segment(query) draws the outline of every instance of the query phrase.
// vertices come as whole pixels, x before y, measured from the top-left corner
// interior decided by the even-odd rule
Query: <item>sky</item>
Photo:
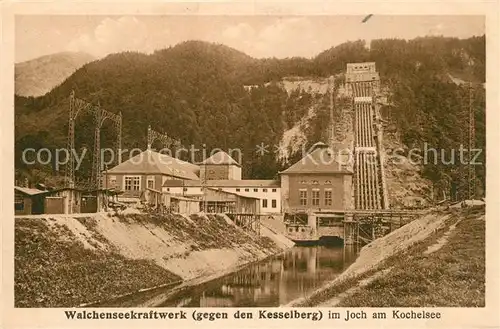
[[[86,52],[98,58],[114,53],[129,50],[150,53],[155,50],[165,48],[187,40],[200,40],[225,44],[256,58],[271,57],[283,58],[297,56],[312,57],[325,50],[344,42],[362,39],[368,41],[380,38],[398,38],[411,39],[419,36],[436,35],[464,38],[485,34],[484,16],[384,16],[374,15],[367,22],[362,23],[364,16],[204,16],[187,15],[167,16],[109,16],[87,15],[74,16],[60,15],[19,15],[15,21],[15,62],[21,62],[45,55],[66,51]]]

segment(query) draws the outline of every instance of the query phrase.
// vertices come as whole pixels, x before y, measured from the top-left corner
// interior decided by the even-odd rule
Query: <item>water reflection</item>
[[[169,299],[163,306],[206,307],[226,307],[277,306],[286,304],[294,299],[305,296],[326,282],[332,280],[347,268],[355,260],[357,251],[354,246],[338,247],[317,246],[311,247],[301,247],[297,246],[282,255],[249,266],[244,269],[217,280],[188,289]]]

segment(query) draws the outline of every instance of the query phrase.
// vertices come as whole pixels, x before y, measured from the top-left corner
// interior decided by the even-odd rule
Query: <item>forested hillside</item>
[[[21,163],[21,151],[27,147],[66,147],[68,95],[74,89],[77,96],[100,104],[105,110],[123,114],[123,147],[130,149],[135,147],[146,148],[147,125],[181,140],[184,145],[206,146],[208,150],[212,148],[240,148],[243,152],[243,175],[247,178],[271,178],[287,164],[278,162],[272,145],[268,154],[261,156],[256,153],[256,144],[278,145],[284,131],[301,119],[314,103],[321,108],[308,135],[309,146],[324,137],[325,115],[328,105],[327,98],[301,91],[288,94],[277,82],[287,76],[326,77],[344,72],[347,62],[375,61],[381,76],[383,86],[389,91],[389,104],[383,111],[389,121],[396,127],[407,147],[420,146],[426,142],[434,147],[449,149],[458,147],[464,127],[461,108],[468,104],[468,86],[453,83],[450,76],[474,83],[472,98],[476,113],[476,146],[485,148],[485,93],[482,84],[485,80],[485,36],[462,40],[439,37],[418,38],[410,41],[390,39],[372,41],[368,49],[363,41],[349,42],[326,50],[310,60],[302,58],[257,60],[227,46],[191,41],[147,55],[138,53],[126,53],[114,54],[85,65],[63,83],[43,97],[33,98],[16,97],[16,178],[28,177],[33,181],[54,175],[49,168],[39,167],[35,170]],[[430,164],[424,167],[423,175],[438,184],[455,180],[457,167]],[[78,120],[76,136],[78,147],[92,147],[92,120],[83,116]],[[112,130],[104,125],[102,147],[112,147]],[[90,160],[76,175],[87,177]],[[484,166],[477,171],[484,182]],[[244,89],[244,85],[256,85],[256,88]]]

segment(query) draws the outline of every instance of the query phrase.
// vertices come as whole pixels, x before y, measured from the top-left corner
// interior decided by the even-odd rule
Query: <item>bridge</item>
[[[354,210],[340,210],[309,212],[305,212],[290,214],[285,214],[286,234],[288,237],[298,243],[305,242],[316,242],[323,238],[329,238],[334,237],[343,240],[345,245],[365,243],[368,243],[389,233],[405,225],[425,213],[424,211],[397,210],[386,210],[382,209],[374,210]]]

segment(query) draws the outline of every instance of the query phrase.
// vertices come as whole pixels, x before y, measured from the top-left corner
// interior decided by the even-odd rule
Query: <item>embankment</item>
[[[434,211],[367,245],[362,249],[358,258],[346,271],[332,282],[316,291],[308,297],[293,301],[287,306],[360,307],[471,307],[484,306],[485,282],[485,231],[484,210],[471,210]]]
[[[280,252],[290,246],[288,241],[264,228],[261,237],[241,231],[224,215],[195,215],[188,217],[177,215],[138,214],[111,216],[107,214],[97,214],[90,216],[48,215],[44,217],[16,218],[15,229],[15,307],[68,307],[110,299],[126,294],[153,287],[180,283],[184,281],[226,273],[247,263],[259,260]]]

